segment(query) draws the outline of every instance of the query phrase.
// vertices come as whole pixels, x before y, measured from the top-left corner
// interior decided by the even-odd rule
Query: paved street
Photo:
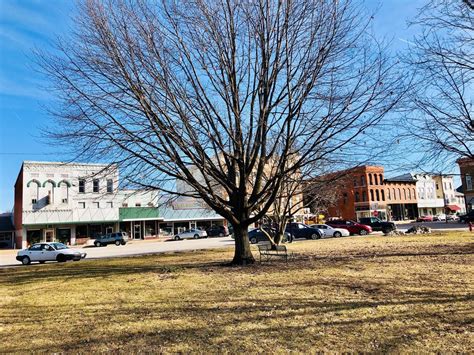
[[[114,245],[110,245],[106,247],[88,247],[78,248],[88,253],[86,259],[92,259],[118,257],[148,254],[155,253],[174,252],[225,247],[232,246],[235,242],[229,237],[221,238],[210,238],[195,240],[194,239],[177,241],[131,241],[125,246],[118,247]],[[434,230],[466,230],[468,225],[459,223],[431,222],[425,223],[403,223],[397,224],[398,230],[405,231],[414,226],[418,226],[423,225],[428,226]],[[22,266],[15,258],[17,250],[4,250],[0,252],[0,267],[17,266]],[[371,235],[381,235],[381,232],[376,232]]]
[[[175,241],[130,241],[127,245],[118,247],[114,245],[109,245],[105,247],[72,247],[88,253],[86,259],[91,259],[128,256],[156,253],[170,252],[203,249],[209,249],[232,246],[235,241],[229,237],[222,238],[210,238],[195,240],[194,239]],[[15,258],[17,250],[4,250],[0,252],[0,267],[17,265],[22,266]],[[33,262],[33,265],[38,264]]]
[[[414,226],[421,226],[421,225],[429,227],[433,230],[467,230],[468,228],[467,224],[461,223],[457,223],[451,222],[447,223],[442,221],[436,221],[432,222],[422,222],[408,223],[404,223],[394,222],[397,224],[397,228],[400,230],[405,231]]]

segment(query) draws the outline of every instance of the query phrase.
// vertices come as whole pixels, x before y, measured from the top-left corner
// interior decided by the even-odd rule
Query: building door
[[[47,242],[54,242],[54,235],[55,237],[54,229],[45,229],[44,232],[44,241]]]
[[[134,229],[133,231],[134,235],[134,239],[141,239],[141,224],[140,222],[136,222],[134,225]]]

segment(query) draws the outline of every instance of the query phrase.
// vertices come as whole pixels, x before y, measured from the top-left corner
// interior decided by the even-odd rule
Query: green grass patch
[[[289,250],[296,253],[296,259],[287,263],[278,261],[247,267],[233,267],[223,266],[232,258],[232,249],[75,262],[0,269],[0,352],[100,352],[105,351],[138,352],[286,352],[345,351],[360,352],[471,352],[473,348],[474,237],[469,233],[451,232],[428,235],[393,237],[371,236],[299,242],[288,245]]]

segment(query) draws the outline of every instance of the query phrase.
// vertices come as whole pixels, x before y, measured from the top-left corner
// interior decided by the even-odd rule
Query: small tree
[[[56,88],[60,105],[53,111],[58,121],[51,135],[58,141],[73,145],[83,159],[106,160],[120,164],[123,179],[141,187],[160,190],[165,193],[198,198],[232,224],[235,237],[234,264],[254,263],[246,229],[266,214],[280,193],[286,177],[354,142],[361,133],[380,122],[403,96],[404,81],[393,71],[393,65],[365,30],[371,19],[350,1],[196,0],[175,1],[171,0],[85,0],[80,3],[75,30],[71,37],[58,43],[58,54],[41,55],[40,64]],[[271,162],[274,169],[271,176],[264,178],[264,169]],[[177,191],[176,182],[185,183],[190,189]]]

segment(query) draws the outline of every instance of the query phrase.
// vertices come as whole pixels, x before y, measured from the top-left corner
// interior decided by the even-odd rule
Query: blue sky
[[[35,69],[32,53],[34,48],[49,49],[54,38],[68,33],[71,25],[70,16],[74,14],[75,9],[74,0],[0,0],[0,212],[11,211],[13,204],[13,186],[23,160],[42,160],[59,161],[67,158],[61,155],[61,148],[56,146],[52,147],[41,135],[41,128],[47,128],[51,121],[44,107],[52,100],[51,94],[42,88],[45,79]],[[364,2],[368,9],[379,9],[372,24],[374,33],[391,41],[392,50],[397,50],[405,46],[404,40],[411,40],[414,30],[407,27],[406,21],[413,18],[425,1],[419,0],[373,0]]]

